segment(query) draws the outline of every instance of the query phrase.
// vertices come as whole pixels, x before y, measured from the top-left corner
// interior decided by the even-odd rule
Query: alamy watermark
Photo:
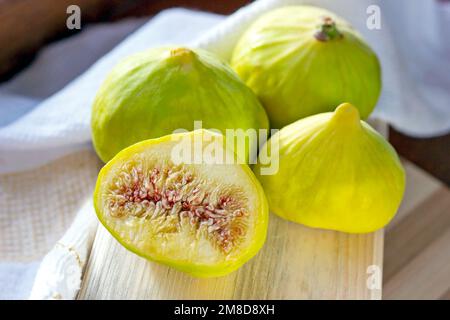
[[[177,133],[184,133],[190,131],[185,129],[176,129],[172,138],[178,143],[172,148],[171,155],[171,161],[175,164],[249,164],[259,164],[260,172],[261,175],[271,175],[277,173],[279,166],[279,143],[278,135],[274,134],[279,130],[255,129],[226,129],[225,132],[214,128],[207,128],[206,134],[189,136],[183,135],[177,135]],[[194,121],[194,131],[203,129],[202,121]],[[261,148],[264,143],[268,144],[266,148]],[[207,134],[208,130],[211,134]]]
[[[80,30],[81,28],[81,10],[79,6],[75,5],[71,5],[67,7],[66,12],[69,15],[66,20],[66,26],[69,30],[73,30],[75,29]]]
[[[381,268],[377,265],[371,265],[367,268],[366,272],[368,275],[368,277],[366,281],[367,288],[370,290],[381,290],[382,284],[382,273]]]
[[[377,5],[371,5],[367,7],[366,12],[368,16],[366,20],[366,27],[370,30],[380,30],[381,28],[381,10],[379,6]]]

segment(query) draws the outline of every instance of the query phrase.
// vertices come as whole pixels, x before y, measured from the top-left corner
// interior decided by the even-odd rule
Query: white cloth
[[[426,136],[448,132],[450,128],[450,87],[448,75],[449,61],[449,45],[443,45],[439,39],[446,39],[445,29],[437,21],[448,24],[448,15],[437,9],[441,5],[434,1],[417,1],[414,6],[404,0],[399,1],[363,0],[316,0],[312,1],[290,0],[260,0],[240,10],[220,23],[222,17],[215,15],[178,9],[173,9],[161,13],[130,36],[81,75],[58,92],[36,105],[46,94],[53,93],[57,85],[48,91],[35,89],[46,76],[46,71],[35,64],[9,83],[0,88],[0,115],[8,115],[0,120],[0,125],[10,123],[0,129],[0,172],[10,172],[32,168],[89,145],[90,139],[89,121],[91,104],[96,91],[105,75],[118,60],[131,53],[153,46],[170,43],[189,44],[209,49],[228,61],[234,44],[244,30],[260,14],[278,6],[308,2],[333,10],[350,21],[364,36],[380,57],[383,70],[383,92],[374,115],[387,121],[400,130],[416,136]],[[48,255],[40,267],[31,298],[75,298],[82,266],[71,263],[70,253],[57,245]],[[85,237],[74,241],[73,234],[79,232],[79,224],[75,222],[61,242],[72,247],[79,257],[79,261],[85,262],[91,242],[92,228],[85,232]],[[366,9],[372,3],[381,7],[381,30],[368,30],[366,26]],[[68,262],[80,270],[75,273],[76,283],[69,286],[59,281]],[[71,39],[67,39],[64,54],[77,52],[77,45],[70,46]],[[90,221],[91,209],[80,210],[81,221]],[[84,60],[80,58],[79,63],[65,80],[69,79],[82,69]],[[20,116],[16,121],[9,113],[13,103],[19,106],[16,116]],[[80,34],[94,42],[100,37],[86,31]],[[420,19],[420,31],[411,16],[420,13],[425,13]],[[71,69],[72,63],[66,61],[59,70]],[[32,94],[22,96],[24,87]],[[193,44],[192,40],[204,33],[202,37]],[[89,54],[84,50],[82,56],[88,59]],[[53,78],[57,83],[58,77],[56,72]]]

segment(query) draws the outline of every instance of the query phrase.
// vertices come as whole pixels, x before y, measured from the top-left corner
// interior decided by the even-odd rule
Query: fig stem
[[[334,20],[330,17],[324,17],[322,22],[319,26],[319,30],[314,34],[314,37],[319,41],[326,42],[334,39],[338,39],[343,37],[343,35],[338,29]]]

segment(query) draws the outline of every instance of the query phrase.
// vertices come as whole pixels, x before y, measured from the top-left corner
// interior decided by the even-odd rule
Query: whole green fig
[[[293,6],[279,8],[265,14],[255,21],[239,40],[232,56],[231,65],[244,81],[256,93],[266,110],[273,128],[280,128],[301,118],[323,112],[332,111],[334,107],[343,101],[347,101],[357,106],[362,118],[367,118],[376,105],[381,89],[381,74],[378,58],[362,38],[345,20],[326,10],[310,6]]]
[[[120,63],[112,70],[100,88],[93,104],[91,123],[93,143],[97,153],[104,162],[108,161],[117,153],[124,148],[142,140],[160,137],[179,129],[194,130],[194,121],[201,120],[204,128],[221,130],[224,135],[226,129],[268,129],[269,124],[265,111],[254,94],[238,77],[231,68],[208,52],[179,47],[173,48],[164,47],[151,49],[131,56]]]
[[[283,218],[312,227],[355,233],[365,233],[374,231],[386,225],[394,216],[401,202],[405,187],[405,172],[394,149],[384,138],[359,117],[358,110],[347,102],[339,106],[335,112],[328,112],[304,118],[285,127],[275,134],[262,148],[261,152],[278,158],[279,168],[274,174],[262,175],[261,165],[254,166],[255,171],[267,195],[270,210]]]

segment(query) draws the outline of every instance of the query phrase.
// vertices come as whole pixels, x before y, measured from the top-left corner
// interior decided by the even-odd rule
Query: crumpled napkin
[[[83,269],[85,265],[95,236],[96,228],[98,223],[94,212],[92,200],[87,200],[76,217],[75,220],[63,237],[58,241],[54,247],[44,258],[38,270],[30,296],[30,299],[74,299],[80,287]]]

